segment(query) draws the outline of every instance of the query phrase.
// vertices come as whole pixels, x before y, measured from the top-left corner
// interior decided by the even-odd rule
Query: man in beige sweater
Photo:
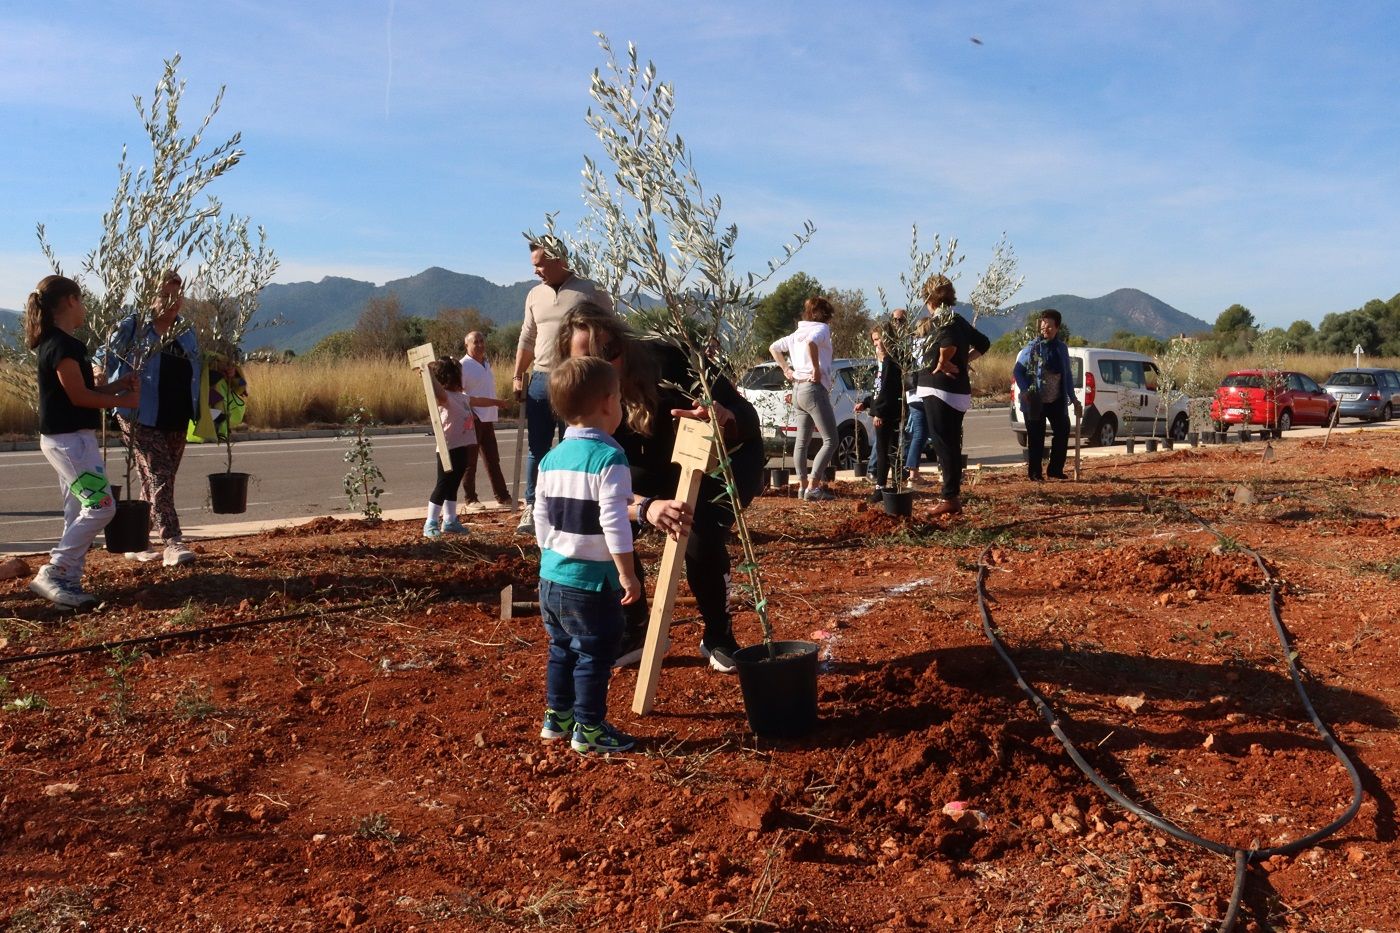
[[[513,388],[517,400],[523,399],[528,441],[528,455],[526,463],[526,503],[517,532],[534,535],[533,506],[539,462],[549,450],[557,435],[562,435],[563,426],[551,408],[548,395],[549,372],[555,361],[555,345],[559,327],[565,315],[580,304],[589,303],[611,310],[614,306],[611,297],[596,283],[576,275],[569,269],[567,251],[563,243],[554,236],[546,235],[529,243],[534,274],[542,281],[527,294],[524,316],[514,367]]]

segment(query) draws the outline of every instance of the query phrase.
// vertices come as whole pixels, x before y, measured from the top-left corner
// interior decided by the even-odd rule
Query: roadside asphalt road
[[[224,449],[211,445],[188,446],[177,483],[176,502],[186,534],[195,538],[247,532],[258,526],[324,515],[355,517],[343,488],[348,441],[335,437],[242,441],[234,447],[234,469],[252,473],[246,514],[217,516],[208,509],[206,474],[224,470]],[[61,500],[55,473],[38,450],[0,452],[0,553],[25,554],[46,551],[59,537],[62,527]],[[423,515],[435,479],[433,439],[426,433],[380,435],[373,438],[375,461],[386,477],[380,501],[388,519]],[[1022,453],[1010,428],[1006,408],[969,411],[965,424],[965,449],[971,465],[1010,466],[1022,463]],[[502,424],[496,429],[507,485],[512,481],[516,433],[514,424]],[[114,483],[124,482],[123,450],[118,446],[109,451],[108,469]],[[478,496],[484,503],[495,503],[484,470],[478,466]],[[1338,429],[1345,434],[1357,427],[1380,427],[1346,422]],[[1323,429],[1295,429],[1288,437],[1305,436]],[[1122,453],[1122,446],[1092,453]]]

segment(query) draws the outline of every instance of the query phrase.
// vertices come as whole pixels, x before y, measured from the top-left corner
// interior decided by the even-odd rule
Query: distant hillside
[[[330,333],[353,328],[361,312],[372,299],[396,295],[404,314],[432,318],[443,308],[475,307],[486,317],[499,323],[514,323],[522,318],[526,292],[536,284],[535,280],[501,286],[480,277],[434,267],[407,278],[390,281],[381,286],[346,278],[327,277],[316,283],[273,284],[263,289],[258,320],[267,320],[279,315],[285,320],[281,326],[257,332],[251,342],[304,352]]]
[[[1017,304],[1011,313],[1003,317],[979,319],[977,327],[993,339],[1024,325],[1028,311],[1054,307],[1060,311],[1071,334],[1082,337],[1092,344],[1105,342],[1119,331],[1165,338],[1184,333],[1190,334],[1211,330],[1210,323],[1180,311],[1146,293],[1136,289],[1124,288],[1094,299],[1062,294]],[[970,318],[971,310],[969,306],[958,309]]]

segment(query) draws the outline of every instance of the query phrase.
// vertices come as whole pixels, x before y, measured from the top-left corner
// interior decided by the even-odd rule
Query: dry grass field
[[[248,417],[250,427],[269,429],[340,423],[361,403],[383,424],[415,423],[424,420],[424,404],[418,376],[396,360],[358,359],[339,361],[301,361],[283,364],[253,363],[245,368],[250,390]],[[1005,354],[990,354],[976,362],[973,374],[974,395],[990,399],[1004,398],[1008,392],[1015,357]],[[7,385],[0,395],[0,436],[32,436],[37,428],[37,417],[28,404]],[[1351,355],[1298,354],[1286,357],[1284,366],[1306,373],[1320,382],[1337,369],[1355,365]],[[1251,355],[1243,358],[1212,360],[1217,380],[1230,371],[1256,367],[1262,362]],[[493,365],[499,397],[509,397],[511,364],[504,360]],[[1400,358],[1363,358],[1363,365],[1400,368]]]

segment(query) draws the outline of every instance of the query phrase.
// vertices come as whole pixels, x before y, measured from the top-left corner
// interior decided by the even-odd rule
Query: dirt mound
[[[1153,593],[1189,589],[1218,594],[1239,594],[1259,591],[1263,581],[1257,567],[1248,555],[1235,551],[1219,553],[1178,545],[1147,544],[1127,546],[1092,552],[1078,552],[1069,558],[1077,572],[1074,576],[1083,581],[1090,581],[1099,589],[1141,590]]]

